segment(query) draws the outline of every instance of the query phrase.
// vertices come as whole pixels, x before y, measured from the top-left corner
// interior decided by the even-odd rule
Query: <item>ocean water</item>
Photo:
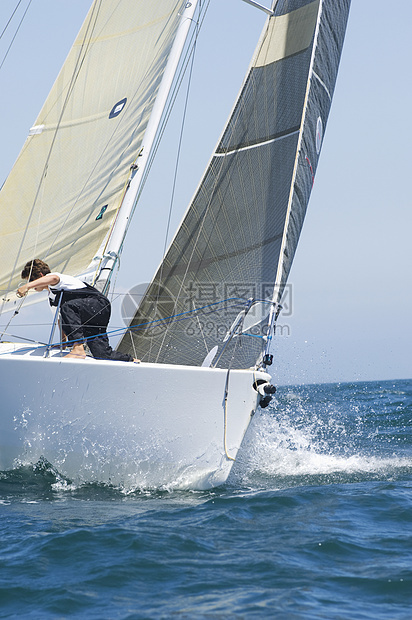
[[[48,619],[237,618],[388,620],[412,618],[412,380],[282,387],[268,408],[256,414],[229,480],[224,487],[208,491],[145,491],[90,485],[77,486],[63,480],[48,462],[0,473],[0,617]]]

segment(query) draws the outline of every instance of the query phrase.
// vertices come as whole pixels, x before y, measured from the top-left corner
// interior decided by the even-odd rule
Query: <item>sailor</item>
[[[100,359],[134,362],[140,361],[128,355],[113,350],[110,345],[107,334],[107,328],[111,312],[111,306],[109,301],[100,291],[77,278],[56,272],[51,272],[48,264],[37,258],[26,263],[20,276],[28,282],[17,289],[17,294],[20,298],[26,295],[31,288],[38,291],[49,289],[49,302],[51,306],[58,306],[61,296],[60,309],[62,329],[68,340],[73,342],[72,351],[65,357],[74,358],[85,358],[86,354],[84,346],[86,340],[93,357]]]

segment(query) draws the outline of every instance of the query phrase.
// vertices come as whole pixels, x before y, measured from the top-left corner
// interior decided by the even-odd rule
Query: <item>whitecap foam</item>
[[[253,480],[258,483],[260,477],[272,479],[304,477],[307,484],[307,476],[328,476],[336,474],[355,475],[354,480],[358,480],[358,475],[369,475],[387,477],[394,475],[397,471],[412,467],[412,459],[392,453],[386,455],[377,441],[374,445],[375,449],[371,452],[370,443],[362,442],[365,437],[371,438],[370,432],[363,429],[361,420],[355,416],[347,419],[335,412],[328,411],[328,417],[311,412],[309,417],[301,399],[294,394],[289,401],[292,407],[281,407],[276,402],[268,409],[257,414],[250,428],[238,457],[231,479],[236,482],[249,483]]]

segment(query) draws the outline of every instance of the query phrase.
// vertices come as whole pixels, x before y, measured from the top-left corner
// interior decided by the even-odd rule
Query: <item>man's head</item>
[[[48,265],[43,261],[39,259],[34,259],[28,262],[27,262],[22,271],[21,275],[22,279],[28,279],[30,282],[36,280],[41,277],[50,273],[50,269]]]

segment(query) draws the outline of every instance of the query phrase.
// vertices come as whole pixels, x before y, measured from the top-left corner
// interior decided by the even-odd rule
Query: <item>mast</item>
[[[95,282],[96,287],[105,292],[109,287],[111,275],[120,255],[124,239],[140,194],[142,181],[167,101],[174,79],[196,8],[198,0],[193,0],[185,3],[181,13],[181,19],[165,70],[153,110],[144,135],[143,145],[138,157],[138,164],[131,172],[127,189],[121,206],[104,251],[99,273]]]

